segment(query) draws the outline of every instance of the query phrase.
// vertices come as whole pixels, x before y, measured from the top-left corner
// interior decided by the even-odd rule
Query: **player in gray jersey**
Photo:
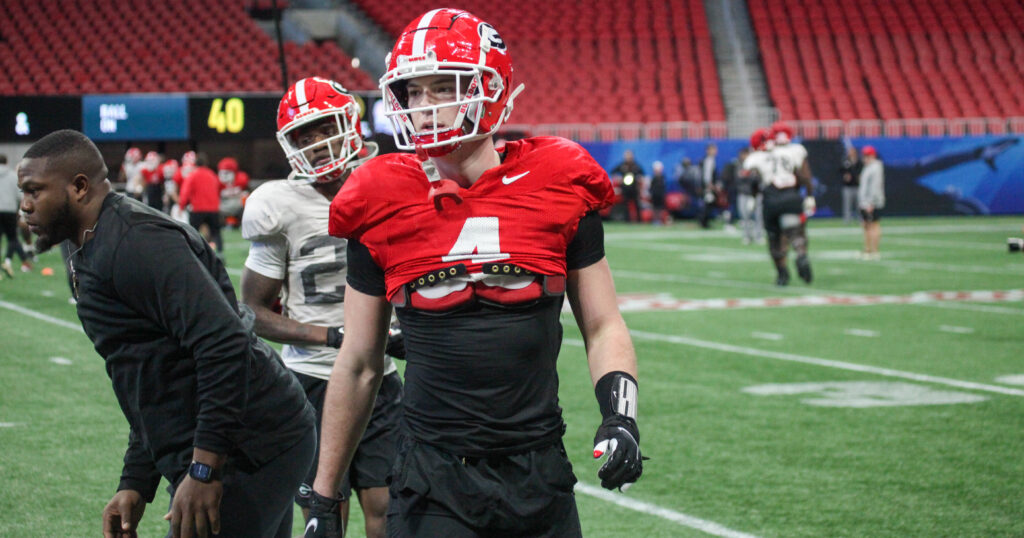
[[[242,278],[242,300],[256,312],[256,331],[261,337],[284,344],[281,355],[287,366],[296,374],[316,410],[319,427],[326,387],[343,335],[344,300],[346,275],[346,240],[327,235],[329,204],[353,168],[376,153],[376,147],[362,140],[358,104],[339,83],[313,76],[296,82],[280,102],[278,117],[278,139],[294,171],[287,180],[267,182],[249,196],[242,219],[242,236],[252,242]],[[376,400],[373,416],[346,477],[338,491],[342,521],[347,521],[349,490],[355,489],[364,513],[367,537],[383,536],[388,497],[385,479],[394,458],[403,386],[393,361],[388,357],[385,376]],[[308,516],[310,487],[316,472],[315,462],[295,500]],[[394,331],[389,342],[388,355],[404,356],[400,331]],[[280,299],[280,314],[274,309]]]

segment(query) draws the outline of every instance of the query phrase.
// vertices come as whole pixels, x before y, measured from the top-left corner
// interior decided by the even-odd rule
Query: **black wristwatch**
[[[209,465],[196,461],[192,461],[188,469],[188,475],[192,478],[203,483],[209,483],[215,480],[218,481],[222,480],[222,473],[219,469],[215,469]]]

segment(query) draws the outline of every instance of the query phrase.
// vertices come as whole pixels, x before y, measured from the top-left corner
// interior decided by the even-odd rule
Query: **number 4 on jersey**
[[[469,259],[471,263],[483,263],[497,261],[511,257],[508,253],[501,252],[499,237],[499,221],[497,217],[472,217],[467,219],[454,245],[446,256],[442,256],[442,261],[449,262]]]

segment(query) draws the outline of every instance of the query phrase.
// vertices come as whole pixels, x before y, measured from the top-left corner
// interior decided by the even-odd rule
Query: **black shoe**
[[[776,281],[776,286],[787,286],[790,279],[790,275],[788,269],[783,268],[778,271],[778,275]]]
[[[809,284],[811,283],[813,277],[811,267],[809,262],[806,257],[800,257],[796,259],[796,263],[798,274],[802,280]]]

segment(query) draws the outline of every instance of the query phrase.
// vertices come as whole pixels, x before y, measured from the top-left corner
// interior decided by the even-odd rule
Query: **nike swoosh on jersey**
[[[530,170],[521,174],[514,176],[510,177],[506,176],[503,176],[502,181],[503,184],[508,185],[512,183],[526,175],[530,173]]]
[[[311,530],[315,533],[318,527],[318,518],[313,518],[312,517],[306,527],[305,531],[308,533],[311,527],[313,529]]]

